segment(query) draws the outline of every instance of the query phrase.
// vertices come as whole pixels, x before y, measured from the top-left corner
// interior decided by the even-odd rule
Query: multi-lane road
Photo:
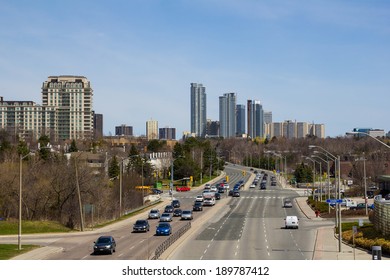
[[[280,185],[272,186],[268,175],[267,189],[261,190],[258,183],[255,189],[248,187],[253,180],[254,174],[248,170],[243,177],[243,167],[230,165],[224,170],[229,177],[230,189],[241,179],[247,181],[246,187],[240,191],[240,197],[231,197],[224,193],[214,206],[204,207],[204,211],[194,212],[194,218],[191,229],[182,237],[172,245],[162,257],[168,259],[193,260],[218,259],[257,260],[299,260],[312,259],[316,240],[316,228],[330,222],[313,223],[301,215],[295,204],[292,208],[283,208],[283,200],[289,197],[292,201],[298,195],[294,190],[280,188]],[[163,236],[155,236],[155,230],[158,220],[149,220],[151,231],[143,233],[132,233],[132,226],[137,219],[146,219],[149,212],[145,212],[129,219],[94,231],[73,234],[37,235],[23,236],[23,244],[36,244],[49,247],[48,253],[40,258],[63,260],[103,259],[140,260],[152,258],[157,247],[169,237]],[[100,235],[111,235],[115,237],[117,244],[117,251],[111,255],[93,255],[93,243]],[[174,193],[174,197],[181,201],[181,209],[191,209],[196,196],[204,190],[200,188],[189,192]],[[297,215],[300,219],[300,229],[284,229],[284,217],[288,215]],[[184,226],[186,222],[175,216],[172,222],[173,233]],[[170,198],[166,197],[165,202],[156,207],[163,211],[165,205],[170,203]],[[0,242],[7,243],[7,238],[1,237]]]

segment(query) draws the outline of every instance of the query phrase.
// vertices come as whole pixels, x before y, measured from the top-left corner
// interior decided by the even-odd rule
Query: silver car
[[[148,216],[149,219],[159,219],[160,217],[160,211],[157,209],[151,209]]]
[[[191,220],[193,219],[193,215],[191,210],[183,210],[182,212],[181,219],[184,220]]]
[[[170,213],[165,213],[161,214],[160,218],[160,222],[171,222],[172,220],[172,214]]]

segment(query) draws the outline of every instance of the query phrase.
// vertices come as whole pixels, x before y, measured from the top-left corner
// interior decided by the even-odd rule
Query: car
[[[298,229],[299,225],[299,220],[297,216],[286,216],[285,221],[285,227],[286,229],[290,228],[294,228]]]
[[[209,190],[211,187],[212,186],[208,183],[206,183],[204,187],[205,190]]]
[[[260,185],[260,189],[263,190],[267,189],[266,188],[266,183],[263,183],[263,181]]]
[[[150,227],[148,221],[143,219],[141,220],[137,220],[133,226],[133,232],[145,232],[149,231]]]
[[[156,188],[152,188],[151,190],[153,194],[159,194],[163,193],[163,190],[158,189]]]
[[[233,191],[233,192],[232,196],[235,197],[240,197],[240,192],[238,191]]]
[[[176,208],[173,213],[173,216],[176,217],[180,217],[182,214],[182,210],[180,208]]]
[[[191,220],[193,219],[193,215],[191,210],[183,210],[182,212],[181,219],[184,220]]]
[[[225,192],[225,188],[223,187],[218,187],[218,192],[216,193],[224,193]]]
[[[357,210],[364,209],[366,208],[366,204],[364,203],[359,203],[355,206],[352,206],[348,209],[353,210]],[[374,207],[374,204],[367,204],[367,209],[371,209],[371,211]]]
[[[386,199],[384,200],[390,200],[390,193],[389,193],[387,194],[386,194],[384,198]]]
[[[167,205],[164,210],[164,213],[173,213],[174,209],[175,208],[171,205]]]
[[[203,211],[203,206],[201,202],[197,201],[196,201],[193,206],[193,211]]]
[[[213,192],[217,192],[217,187],[215,186],[211,186],[210,191]]]
[[[234,190],[229,190],[228,195],[229,196],[233,196],[233,194]]]
[[[171,205],[175,208],[179,208],[180,206],[180,201],[176,199],[172,201]]]
[[[221,194],[219,193],[215,193],[215,200],[220,200],[221,198]]]
[[[195,201],[199,202],[203,202],[204,198],[203,199],[203,195],[197,195]]]
[[[170,213],[163,213],[162,215],[161,213],[160,222],[171,222],[172,220],[172,214]]]
[[[157,209],[151,209],[148,215],[148,218],[151,219],[159,219],[160,217],[160,211]]]
[[[251,184],[249,188],[255,188],[257,186],[255,184]]]
[[[291,200],[287,199],[284,201],[283,207],[286,208],[292,208],[293,205],[292,204]]]
[[[375,194],[375,192],[373,191],[367,191],[367,197],[368,199],[373,198],[374,198]]]
[[[156,230],[156,235],[171,235],[172,231],[172,228],[170,224],[166,222],[161,222],[157,225]]]
[[[276,181],[272,181],[271,184],[271,186],[277,186],[277,182]]]
[[[94,254],[103,253],[107,253],[111,254],[116,251],[116,244],[115,240],[113,236],[100,236],[94,243]]]
[[[186,186],[177,186],[176,189],[177,192],[190,191],[190,187]]]

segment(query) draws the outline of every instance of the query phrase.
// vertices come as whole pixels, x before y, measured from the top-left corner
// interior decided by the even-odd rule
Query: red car
[[[176,189],[176,191],[181,192],[186,191],[190,191],[190,187],[184,186],[177,186]]]

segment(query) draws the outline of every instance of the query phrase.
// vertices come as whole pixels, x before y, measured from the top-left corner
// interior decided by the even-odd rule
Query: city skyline
[[[105,1],[68,1],[65,7],[60,1],[47,5],[45,1],[34,2],[2,1],[0,23],[8,27],[0,30],[1,37],[0,48],[3,54],[0,69],[0,96],[7,100],[31,100],[38,103],[41,83],[50,75],[66,75],[85,76],[91,81],[94,91],[94,111],[104,115],[104,135],[115,134],[115,126],[125,123],[134,128],[134,135],[145,135],[145,121],[151,118],[158,120],[162,127],[175,127],[179,139],[184,131],[190,131],[190,101],[188,97],[188,84],[200,82],[207,87],[207,119],[218,120],[218,97],[227,92],[237,92],[237,104],[242,104],[248,99],[260,100],[273,115],[273,121],[298,120],[310,123],[322,123],[326,125],[326,136],[337,137],[356,127],[390,130],[386,116],[389,87],[390,4],[382,1],[336,1],[321,1],[301,3],[290,1],[179,1],[118,1],[115,6]],[[62,11],[60,21],[56,11]]]

